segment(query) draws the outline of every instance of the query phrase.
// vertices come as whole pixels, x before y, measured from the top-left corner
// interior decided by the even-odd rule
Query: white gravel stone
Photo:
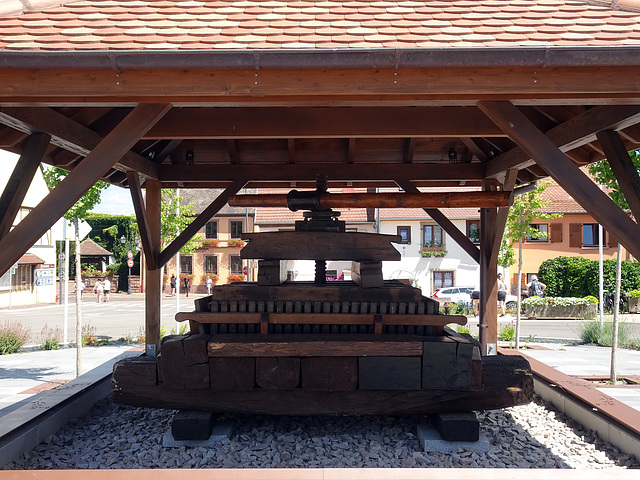
[[[535,402],[528,405],[478,413],[482,431],[491,443],[491,449],[485,454],[459,449],[450,455],[421,452],[415,426],[423,417],[342,416],[338,417],[280,417],[237,415],[226,415],[237,426],[231,439],[223,439],[214,448],[192,447],[162,448],[162,436],[169,428],[174,411],[120,406],[108,400],[99,403],[89,415],[71,422],[18,460],[7,465],[5,469],[192,468],[318,468],[327,467],[450,468],[457,467],[500,468],[640,468],[640,462],[600,439],[593,431],[589,431],[536,398]]]

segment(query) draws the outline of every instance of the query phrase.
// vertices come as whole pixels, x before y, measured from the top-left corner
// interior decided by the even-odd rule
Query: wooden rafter
[[[134,108],[130,114],[86,156],[84,160],[25,217],[0,243],[0,271],[3,275],[14,262],[18,260],[56,221],[132,147],[149,128],[172,107],[167,104],[143,104]]]
[[[621,128],[625,128],[640,122],[640,105],[628,105],[626,106],[603,106],[595,107],[552,129],[545,133],[546,138],[563,152],[595,140],[597,132],[604,130],[617,130]],[[515,148],[488,162],[486,175],[488,179],[510,168],[523,168],[535,163],[523,148]],[[486,105],[486,101],[481,103]]]
[[[131,171],[127,173],[127,178],[135,213],[144,253],[146,257],[149,269],[153,270],[157,269],[159,251],[155,249],[154,243],[152,240],[152,235],[141,190],[140,181],[137,173]]]
[[[7,125],[27,133],[44,132],[51,136],[51,142],[61,148],[75,154],[72,159],[86,156],[104,139],[92,130],[53,110],[46,108],[29,107],[27,108],[3,108],[0,112],[0,123]],[[117,163],[121,164],[124,170],[134,170],[149,178],[156,178],[156,165],[147,159],[133,152],[127,151]]]
[[[633,214],[636,219],[640,218],[640,177],[619,135],[613,131],[604,131],[598,133],[597,137],[600,144],[604,150],[608,161],[622,191]]]
[[[4,238],[12,227],[13,222],[17,215],[31,183],[49,143],[50,138],[47,134],[31,134],[25,143],[23,151],[10,178],[7,183],[0,199],[0,240]]]
[[[478,106],[518,144],[521,149],[547,171],[550,176],[561,186],[602,225],[619,240],[632,255],[640,258],[640,244],[636,241],[640,234],[640,227],[634,222],[573,163],[560,151],[553,141],[536,128],[514,105],[509,102],[479,102]]]
[[[197,217],[192,222],[188,227],[161,252],[158,259],[158,266],[163,266],[219,211],[227,202],[230,196],[234,195],[246,184],[246,180],[234,181],[231,185],[230,185]]]

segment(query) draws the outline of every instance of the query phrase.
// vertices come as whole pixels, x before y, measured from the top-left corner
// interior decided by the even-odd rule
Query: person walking
[[[105,277],[103,281],[104,302],[109,302],[109,299],[111,284],[110,280],[106,277]]]
[[[207,274],[206,280],[206,284],[207,294],[210,295],[211,295],[212,281],[211,277],[208,275]]]
[[[529,297],[538,296],[542,296],[544,291],[547,287],[544,283],[540,282],[535,274],[531,278],[531,282],[527,284],[527,291]]]
[[[502,274],[498,273],[497,279],[498,293],[498,300],[501,311],[501,317],[505,316],[506,312],[506,308],[505,303],[507,292],[507,288],[506,284],[503,280]]]
[[[94,287],[94,291],[97,295],[97,303],[101,303],[104,291],[104,287],[102,282],[99,280],[97,280],[95,285]]]
[[[479,287],[476,287],[470,294],[472,301],[474,316],[479,316],[479,304],[480,296]]]
[[[185,292],[187,298],[189,296],[190,286],[190,281],[189,276],[185,274],[183,281]]]
[[[175,296],[176,292],[176,288],[177,284],[176,283],[176,279],[175,274],[172,274],[171,279],[170,277],[171,296]]]

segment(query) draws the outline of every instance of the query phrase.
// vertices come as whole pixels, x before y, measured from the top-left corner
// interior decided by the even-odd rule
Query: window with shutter
[[[550,224],[550,234],[549,239],[551,243],[557,243],[562,242],[562,236],[563,224],[561,223],[552,223],[554,224]]]
[[[571,223],[569,226],[570,233],[569,246],[578,248],[582,247],[582,224],[578,223]]]

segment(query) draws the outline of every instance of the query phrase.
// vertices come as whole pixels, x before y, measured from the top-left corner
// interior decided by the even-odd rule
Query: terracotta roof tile
[[[434,47],[545,45],[596,45],[637,44],[640,27],[640,0],[601,1],[595,0],[481,0],[413,1],[405,0],[383,1],[235,1],[95,0],[60,2],[45,0],[18,1],[0,0],[0,50],[103,49],[142,49],[279,48],[327,48]]]

